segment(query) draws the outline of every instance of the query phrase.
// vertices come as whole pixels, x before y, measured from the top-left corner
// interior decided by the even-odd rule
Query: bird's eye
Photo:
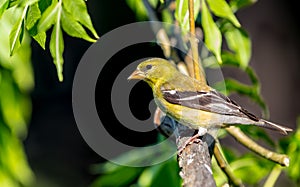
[[[153,65],[149,64],[147,66],[146,64],[146,69],[149,70],[153,67],[151,66]]]

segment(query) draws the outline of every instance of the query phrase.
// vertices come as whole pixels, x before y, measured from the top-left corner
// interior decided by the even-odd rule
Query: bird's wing
[[[255,121],[259,121],[259,118],[244,109],[229,98],[222,94],[214,90],[208,92],[196,91],[198,92],[192,91],[187,91],[167,90],[162,90],[163,95],[164,99],[170,103],[179,105],[195,109],[202,110],[219,114],[226,115],[231,115],[241,117],[248,118]]]

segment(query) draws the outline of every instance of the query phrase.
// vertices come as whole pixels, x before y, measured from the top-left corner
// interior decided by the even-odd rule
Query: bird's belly
[[[158,107],[168,115],[173,118],[180,123],[194,129],[198,129],[199,127],[208,128],[212,128],[219,127],[221,126],[220,121],[222,117],[222,115],[217,114],[200,110],[190,108],[179,105],[170,104],[166,102],[167,103],[163,103],[157,102]]]

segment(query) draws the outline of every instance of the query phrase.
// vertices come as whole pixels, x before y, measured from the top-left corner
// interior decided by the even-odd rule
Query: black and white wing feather
[[[248,118],[254,121],[260,121],[257,117],[241,107],[229,98],[216,91],[213,90],[209,92],[203,92],[185,91],[167,90],[163,90],[162,92],[165,100],[173,104],[177,104],[183,106],[191,108],[210,112],[224,115],[228,115],[240,117]]]
[[[208,92],[194,91],[186,91],[166,90],[162,90],[163,98],[170,103],[179,105],[184,106],[189,108],[201,110],[214,113],[223,115],[234,116],[243,118],[247,118],[253,121],[257,125],[266,128],[278,131],[286,135],[288,131],[292,131],[292,129],[281,126],[265,120],[259,118],[249,112],[245,109],[240,106],[232,100],[224,95],[214,90]]]

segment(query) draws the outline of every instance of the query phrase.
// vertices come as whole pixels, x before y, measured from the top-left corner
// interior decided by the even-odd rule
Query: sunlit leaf
[[[3,80],[0,86],[0,90],[5,90],[5,92],[1,92],[0,95],[0,107],[2,111],[2,114],[3,120],[12,130],[15,134],[21,134],[26,133],[26,121],[23,114],[22,101],[22,97],[15,89],[12,78],[9,76],[8,72],[2,72],[2,76]]]
[[[15,51],[21,46],[22,40],[24,36],[24,32],[25,28],[24,21],[26,13],[28,9],[28,6],[26,6],[23,11],[21,16],[15,24],[10,33],[9,39],[10,43],[10,55],[12,56],[14,52]]]
[[[44,32],[39,32],[38,34],[37,25],[38,21],[41,17],[41,14],[38,3],[32,4],[29,8],[26,18],[26,27],[29,32],[29,33],[38,43],[43,49],[45,49],[46,35],[46,33]]]
[[[59,81],[63,81],[63,73],[62,75],[63,69],[63,58],[64,44],[62,32],[59,22],[57,22],[53,28],[50,41],[50,51],[53,58],[53,60],[57,70],[57,73]]]
[[[180,25],[180,26],[184,33],[185,33],[189,32],[190,28],[189,23],[189,11],[188,0],[176,0],[175,18],[176,18]],[[194,0],[194,19],[196,19],[198,14],[200,10],[200,0]]]
[[[10,55],[12,56],[15,50],[17,50],[21,45],[22,40],[24,32],[24,22],[22,18],[20,18],[13,28],[10,34]]]
[[[43,12],[40,19],[38,23],[37,30],[39,33],[47,31],[55,22],[55,20],[59,7],[60,9],[61,4],[54,0],[50,6]]]
[[[29,6],[38,2],[40,0],[20,0],[18,4],[18,7],[22,7]]]
[[[99,38],[99,37],[92,24],[91,19],[87,11],[87,9],[86,4],[84,0],[64,0],[63,3],[64,8],[70,13],[75,20],[79,22],[84,26],[90,30],[95,37],[95,38]]]
[[[32,186],[31,181],[33,177],[27,162],[20,138],[24,138],[27,131],[26,123],[31,112],[30,102],[29,97],[26,93],[33,87],[33,76],[30,58],[31,53],[30,42],[30,37],[24,32],[22,44],[14,55],[10,57],[10,49],[9,34],[21,16],[23,8],[14,7],[7,10],[3,15],[0,22],[0,60],[0,117],[0,187]]]
[[[206,1],[202,1],[202,25],[204,32],[204,37],[205,43],[208,49],[212,51],[216,56],[218,62],[220,63],[222,62],[221,55],[221,48],[222,38],[221,33],[219,29],[213,19],[209,11],[205,2]]]
[[[126,0],[127,5],[133,10],[136,16],[139,21],[143,21],[147,20],[148,16],[148,14],[143,1],[141,0]],[[158,0],[150,0],[148,1],[150,5],[154,8],[157,6]]]
[[[173,20],[173,16],[170,11],[166,10],[163,10],[162,13],[162,18],[163,22],[169,23],[172,24]]]
[[[206,0],[212,12],[216,15],[220,17],[225,18],[231,21],[236,27],[240,27],[240,23],[239,22],[232,11],[232,10],[225,0]]]
[[[36,3],[30,6],[29,7],[26,17],[26,29],[29,30],[33,27],[41,16],[41,13],[38,6],[38,3]]]
[[[9,8],[13,7],[19,4],[22,0],[9,0]]]
[[[251,40],[250,40],[248,35],[247,34],[244,30],[232,27],[232,28],[227,30],[224,34],[229,48],[231,50],[234,52],[241,67],[244,69],[248,66],[251,56]]]
[[[61,19],[62,27],[65,32],[69,35],[75,37],[84,39],[91,42],[95,42],[97,41],[93,39],[89,36],[88,35],[84,29],[81,24],[74,19],[71,14],[70,14],[63,8]]]
[[[26,164],[25,156],[21,143],[16,136],[14,136],[12,132],[0,121],[0,145],[1,149],[0,158],[0,176],[3,171],[4,171],[8,174],[7,178],[10,179],[14,179],[10,181],[13,182],[19,181],[22,185],[28,185],[32,183],[33,175],[29,168],[27,162]],[[0,179],[0,185],[3,186],[4,181]]]
[[[9,4],[9,0],[2,0],[0,3],[0,17],[1,19],[2,15],[6,9],[7,9]]]
[[[46,35],[46,33],[45,32],[42,32],[38,33],[36,35],[32,36],[38,43],[43,49],[45,49]]]

